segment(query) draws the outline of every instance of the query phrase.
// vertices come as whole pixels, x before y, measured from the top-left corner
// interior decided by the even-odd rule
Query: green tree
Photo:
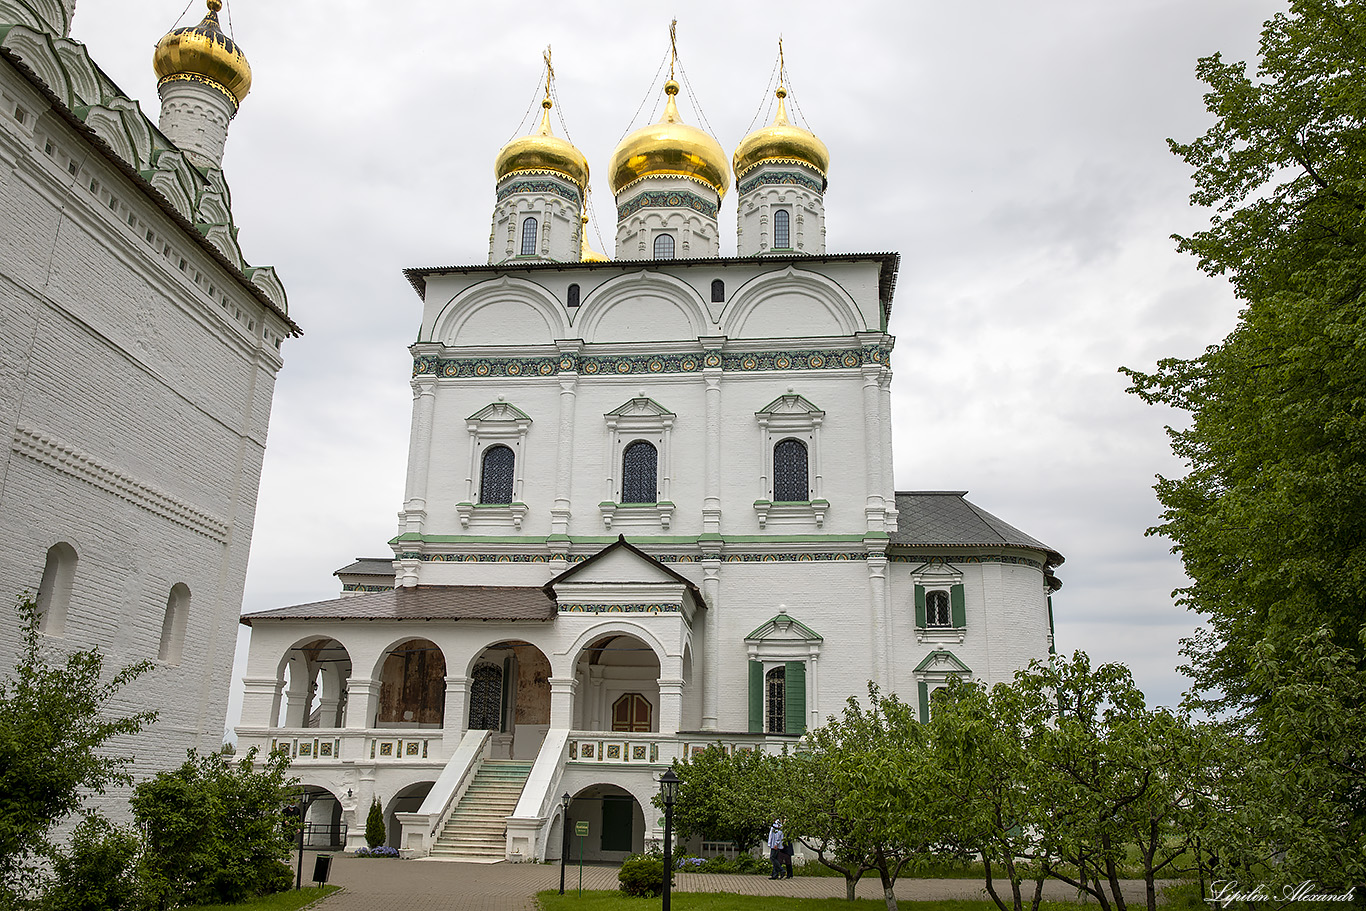
[[[139,905],[137,871],[140,843],[135,831],[111,823],[96,814],[88,814],[76,828],[66,849],[57,851],[53,857],[53,880],[44,898],[43,911],[130,911]]]
[[[1253,788],[1268,802],[1263,851],[1278,858],[1269,875],[1342,889],[1366,875],[1366,767],[1357,720],[1363,713],[1361,678],[1366,668],[1366,250],[1366,6],[1354,0],[1291,0],[1290,9],[1266,22],[1255,78],[1243,63],[1228,64],[1217,54],[1200,60],[1196,72],[1209,88],[1204,100],[1216,122],[1202,137],[1170,147],[1194,169],[1194,204],[1215,208],[1209,229],[1178,240],[1180,249],[1196,254],[1203,272],[1227,277],[1244,306],[1234,332],[1196,358],[1160,360],[1155,373],[1127,371],[1140,398],[1188,412],[1190,427],[1169,431],[1174,452],[1189,466],[1184,478],[1158,478],[1163,523],[1151,531],[1170,537],[1192,582],[1178,592],[1181,603],[1205,617],[1208,626],[1184,644],[1196,700],[1214,714],[1229,717],[1252,742],[1267,776]],[[1302,717],[1306,687],[1317,692],[1313,724]],[[1332,690],[1321,686],[1323,675],[1348,678]]]
[[[15,903],[37,890],[37,859],[47,851],[51,831],[79,807],[85,793],[103,794],[110,786],[132,783],[125,769],[130,759],[100,752],[114,736],[136,733],[156,719],[154,710],[120,716],[110,711],[117,695],[152,666],[146,662],[130,665],[105,678],[105,659],[97,647],[57,656],[39,632],[39,614],[33,601],[25,596],[17,602],[19,654],[15,669],[0,680],[0,899]]]
[[[383,817],[383,812],[378,797],[373,797],[371,806],[368,812],[365,829],[365,837],[369,848],[375,848],[384,844],[386,839],[386,829]]]
[[[913,709],[892,694],[884,696],[870,683],[867,710],[851,696],[841,716],[832,716],[825,725],[808,733],[792,760],[795,769],[787,829],[816,851],[819,861],[845,874],[848,894],[863,870],[878,871],[888,911],[896,911],[895,880],[908,867],[927,858],[940,833],[940,801],[933,788],[934,777],[925,773],[930,757],[925,732]]]
[[[284,824],[283,809],[298,792],[286,778],[289,760],[282,751],[272,755],[258,770],[255,766],[256,749],[233,763],[216,753],[199,755],[191,749],[184,765],[137,784],[131,801],[134,815],[144,834],[144,850],[140,869],[148,896],[159,907],[193,904],[233,903],[288,888],[293,879],[287,864],[296,830]]]
[[[1026,744],[1023,701],[1019,687],[1001,682],[991,689],[952,678],[944,690],[945,697],[935,701],[929,727],[932,760],[926,767],[934,770],[944,798],[945,841],[962,856],[982,856],[986,890],[1000,911],[1024,911],[1027,902],[1022,887],[1027,878],[1035,883],[1027,904],[1031,911],[1038,911],[1049,868],[1040,848],[1038,824],[1049,820],[1038,812],[1040,806],[1033,760]],[[1002,872],[1010,887],[1009,907],[997,890],[997,878]]]
[[[674,769],[681,781],[672,819],[681,841],[695,835],[722,841],[733,841],[742,854],[762,842],[768,827],[782,811],[784,757],[753,750],[738,750],[730,754],[717,743],[683,761],[675,761]]]

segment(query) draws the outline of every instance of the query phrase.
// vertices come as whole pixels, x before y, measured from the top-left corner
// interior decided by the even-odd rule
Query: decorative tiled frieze
[[[618,206],[618,219],[623,219],[645,208],[686,208],[712,218],[718,216],[719,204],[687,190],[668,190],[666,191],[648,191],[640,193]]]
[[[736,190],[740,194],[745,194],[763,185],[794,185],[803,187],[817,193],[824,193],[824,188],[820,182],[802,173],[793,171],[781,171],[765,169],[760,173],[739,183]],[[770,160],[763,164],[771,164]]]
[[[552,376],[562,372],[578,372],[585,375],[654,375],[692,373],[716,367],[733,372],[848,369],[870,364],[890,364],[890,346],[866,346],[857,348],[735,353],[712,351],[677,354],[602,356],[567,354],[543,357],[517,358],[443,358],[425,354],[414,359],[413,376],[429,375],[441,378],[486,378]]]
[[[496,199],[499,203],[509,196],[518,193],[549,193],[560,196],[577,206],[581,205],[581,197],[575,188],[555,180],[543,178],[514,178],[498,188]]]
[[[393,590],[394,585],[374,585],[350,583],[345,583],[342,587],[343,592],[372,593],[384,592]]]
[[[923,555],[890,553],[887,558],[892,562],[938,565],[979,564],[988,564],[992,563],[1012,565],[1025,565],[1041,570],[1045,568],[1042,562],[1021,556],[994,554],[970,554],[946,556],[942,555]]]
[[[136,506],[158,515],[201,535],[223,543],[227,539],[228,523],[206,513],[192,505],[163,493],[124,474],[57,438],[20,426],[16,430],[12,445],[13,452],[105,491]]]
[[[672,604],[645,603],[611,604],[599,603],[561,603],[558,607],[560,613],[646,613],[651,614],[680,613],[680,606]]]

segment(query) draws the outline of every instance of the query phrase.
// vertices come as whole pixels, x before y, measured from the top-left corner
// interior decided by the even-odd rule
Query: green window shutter
[[[959,584],[951,586],[950,591],[952,626],[957,629],[965,628],[965,609],[964,586]]]
[[[928,684],[922,680],[918,685],[919,710],[920,720],[923,723],[928,722],[929,708]]]
[[[763,666],[761,662],[752,660],[748,662],[749,732],[754,733],[762,733],[764,729],[764,691]]]
[[[926,628],[926,591],[924,586],[918,584],[914,586],[915,608],[915,616],[916,628],[921,629]]]
[[[805,661],[790,661],[785,663],[785,733],[790,734],[804,734],[806,729],[805,721],[806,707]]]

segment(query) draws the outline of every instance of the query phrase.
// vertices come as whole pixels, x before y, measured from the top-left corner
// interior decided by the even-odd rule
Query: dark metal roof
[[[185,237],[197,245],[223,268],[243,290],[284,321],[292,338],[302,336],[303,330],[287,313],[257,286],[177,209],[133,165],[126,161],[68,107],[64,101],[19,57],[6,48],[0,46],[0,57],[4,57],[52,106],[54,111],[103,155],[114,168],[122,173],[157,207],[180,228]],[[149,127],[159,133],[155,125],[149,122]],[[176,147],[167,139],[168,146]]]
[[[879,297],[884,316],[889,315],[901,254],[892,252],[869,253],[769,255],[738,257],[715,257],[688,259],[609,260],[604,262],[511,262],[459,266],[408,268],[403,273],[424,301],[426,292],[426,279],[428,275],[560,271],[591,271],[608,269],[627,270],[724,266],[740,264],[789,264],[877,261],[881,264],[879,276]]]
[[[392,578],[395,574],[392,557],[373,558],[357,557],[354,562],[333,572],[335,576],[348,575],[380,576]]]
[[[284,607],[241,616],[240,623],[249,626],[263,620],[448,620],[548,621],[555,617],[557,608],[552,596],[537,586],[418,586],[331,600]]]
[[[898,511],[898,527],[889,540],[892,546],[1019,547],[1040,551],[1047,555],[1046,564],[1053,567],[1064,562],[1064,557],[1053,549],[965,499],[966,491],[913,491],[896,493],[896,507]]]

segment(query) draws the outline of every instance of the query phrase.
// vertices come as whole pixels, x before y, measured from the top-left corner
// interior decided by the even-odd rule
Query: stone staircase
[[[532,761],[485,760],[482,764],[433,845],[431,852],[433,858],[471,862],[493,863],[506,859],[505,818],[513,813],[531,770]]]

